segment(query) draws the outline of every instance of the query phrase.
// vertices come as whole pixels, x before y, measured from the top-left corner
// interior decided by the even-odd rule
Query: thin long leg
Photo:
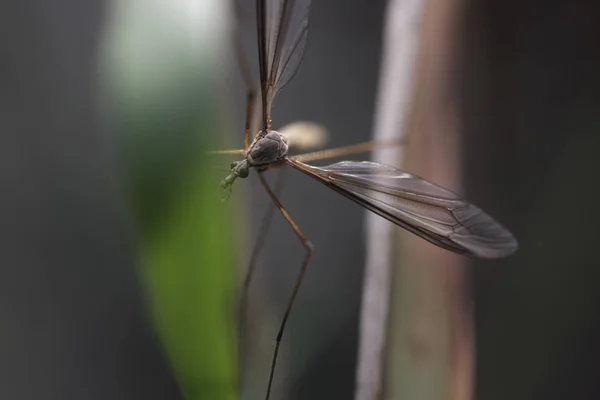
[[[387,147],[403,146],[406,142],[403,140],[388,140],[386,141],[371,141],[332,149],[328,149],[292,156],[292,159],[303,162],[307,162],[327,159],[341,157],[354,154],[369,152],[376,149]]]
[[[258,135],[259,131],[260,120],[262,112],[261,110],[262,108],[261,102],[257,102],[256,106],[254,109],[254,114],[252,118],[251,132],[254,132],[253,138],[254,138]]]
[[[254,272],[257,259],[263,247],[274,212],[276,209],[276,205],[272,203],[265,215],[261,226],[259,235],[254,247],[244,282],[244,287],[246,290],[249,286]],[[285,169],[282,168],[279,172],[276,180],[274,192],[275,196],[279,196],[283,188],[284,180],[284,173]]]
[[[244,81],[247,88],[246,105],[245,127],[244,132],[244,149],[247,150],[249,146],[249,137],[252,115],[252,111],[255,99],[255,88],[254,88],[252,76],[243,47],[241,33],[239,25],[241,25],[241,11],[239,2],[236,2],[235,6],[238,22],[234,35],[236,52],[238,60],[238,64]]]
[[[255,98],[255,93],[253,88],[249,88],[247,92],[246,105],[246,112],[244,132],[244,149],[247,150],[249,146],[249,142],[250,130],[252,115],[252,110]]]
[[[289,158],[302,162],[307,162],[323,160],[332,158],[343,157],[355,154],[366,153],[384,147],[404,146],[406,141],[390,140],[388,141],[372,141],[330,149],[321,150],[292,156]],[[216,155],[241,155],[245,154],[245,150],[241,149],[232,149],[230,150],[225,150],[211,151],[207,154]]]
[[[306,252],[298,275],[283,318],[277,336],[272,361],[271,366],[267,391],[265,400],[269,400],[280,344],[292,307],[306,271],[308,263],[312,254],[313,246],[306,236],[302,232],[291,218],[280,202],[275,194],[270,188],[264,177],[259,173],[259,178],[263,186],[275,205],[292,228],[301,242]]]
[[[208,154],[213,155],[244,155],[246,151],[242,149],[233,149],[229,150],[223,150],[209,151]]]
[[[244,328],[246,325],[247,307],[249,288],[255,269],[258,257],[264,245],[266,238],[275,210],[277,209],[275,204],[271,203],[263,218],[257,239],[255,243],[247,270],[244,278],[239,307],[240,352],[239,358],[242,366],[246,365],[245,364],[246,353],[245,355]],[[277,175],[274,192],[278,197],[283,189],[285,168],[282,168]]]

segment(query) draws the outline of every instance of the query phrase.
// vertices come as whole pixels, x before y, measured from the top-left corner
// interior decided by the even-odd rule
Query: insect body
[[[231,173],[221,182],[221,187],[225,192],[224,201],[228,198],[231,192],[231,187],[237,178],[246,178],[249,174],[249,168],[265,169],[263,168],[269,165],[281,161],[288,153],[288,148],[287,139],[277,131],[271,130],[267,132],[261,131],[256,137],[246,152],[246,157],[241,161],[231,163]]]
[[[272,167],[290,167],[307,175],[347,198],[401,227],[442,248],[464,255],[485,258],[500,258],[508,256],[517,250],[518,243],[511,233],[487,214],[450,191],[419,177],[392,167],[372,162],[344,161],[320,168],[304,162],[350,154],[359,149],[364,149],[364,145],[351,146],[346,149],[335,149],[314,154],[288,155],[288,141],[278,132],[271,130],[271,107],[276,95],[297,73],[306,46],[310,0],[256,0],[261,109],[261,130],[249,145],[249,134],[254,92],[251,88],[251,74],[244,74],[249,90],[247,99],[244,150],[222,153],[245,155],[242,160],[231,164],[230,174],[221,182],[220,188],[225,192],[224,200],[229,197],[233,183],[238,178],[246,178],[252,168],[256,170],[260,182],[276,207],[295,233],[305,250],[305,255],[276,337],[265,399],[269,400],[279,348],[289,316],[312,254],[313,246],[284,208],[277,196],[278,184],[273,191],[262,174]],[[257,242],[244,282],[241,304],[242,316],[255,260],[266,232]],[[244,326],[242,317],[240,326]]]

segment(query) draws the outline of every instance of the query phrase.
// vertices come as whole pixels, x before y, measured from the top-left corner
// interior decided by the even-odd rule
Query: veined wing
[[[303,55],[307,40],[309,9],[311,0],[257,0],[257,25],[258,31],[260,74],[263,112],[263,128],[267,127],[270,120],[270,109],[277,92],[291,80],[298,70]]]
[[[292,159],[287,159],[286,163],[312,177],[355,202],[436,245],[457,253],[484,258],[502,258],[515,252],[518,246],[517,242],[511,233],[483,211],[461,199],[454,193],[423,179],[390,166],[369,162],[341,162],[321,168],[307,165]]]

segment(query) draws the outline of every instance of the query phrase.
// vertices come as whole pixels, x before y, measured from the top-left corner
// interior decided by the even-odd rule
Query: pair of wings
[[[270,109],[277,93],[282,88],[294,77],[299,68],[307,41],[310,0],[257,0],[257,24],[260,80],[261,86],[262,114],[263,129],[267,129],[270,124]]]
[[[484,258],[502,258],[514,253],[519,246],[511,233],[491,217],[480,209],[465,201],[454,193],[419,177],[399,170],[393,167],[372,162],[345,161],[323,167],[316,167],[305,164],[291,158],[286,160],[287,164],[319,181],[339,193],[375,213],[440,247],[461,254]]]
[[[288,157],[285,162],[353,201],[438,246],[457,253],[485,258],[501,258],[514,253],[519,245],[511,233],[483,211],[463,200],[454,193],[425,180],[392,167],[372,162],[341,162],[321,168],[308,165]],[[296,74],[301,62],[307,40],[310,0],[257,0],[257,22],[263,129],[270,128],[270,110],[276,95]]]

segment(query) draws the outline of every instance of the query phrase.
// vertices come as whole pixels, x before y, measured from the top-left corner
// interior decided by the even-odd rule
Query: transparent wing
[[[257,0],[257,18],[260,72],[264,128],[270,119],[270,109],[277,92],[287,84],[294,76],[299,68],[307,41],[308,23],[310,0]]]
[[[321,168],[310,166],[294,160],[285,160],[288,164],[316,179],[341,194],[396,224],[443,248],[462,254],[485,258],[499,258],[507,256],[515,252],[518,246],[517,242],[511,233],[483,211],[461,199],[456,194],[423,179],[389,166],[371,162],[341,162]]]

